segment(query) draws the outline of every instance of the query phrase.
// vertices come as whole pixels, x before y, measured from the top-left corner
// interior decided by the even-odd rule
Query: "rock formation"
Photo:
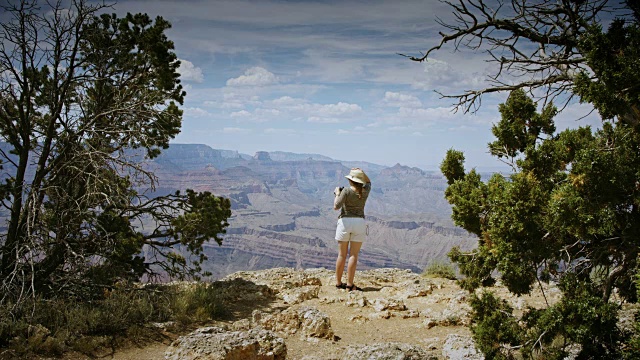
[[[253,158],[254,160],[261,161],[272,161],[268,152],[264,151],[260,151],[256,152]]]
[[[260,271],[243,271],[230,274],[215,285],[231,299],[227,304],[233,314],[241,314],[231,320],[219,321],[175,340],[165,353],[165,359],[297,359],[301,360],[328,359],[484,359],[473,344],[469,331],[470,309],[466,304],[467,293],[450,280],[425,277],[410,271],[390,268],[374,269],[356,272],[356,283],[364,290],[350,292],[334,287],[334,272],[323,268],[296,270],[292,268],[276,268]],[[513,299],[534,307],[542,305],[541,293]],[[508,298],[504,288],[496,288],[499,293]],[[547,287],[545,293],[554,293],[555,287]]]
[[[172,344],[165,354],[165,359],[172,360],[286,360],[287,351],[284,340],[271,331],[260,329],[253,329],[246,331],[229,331],[216,327],[206,327],[197,330],[185,336],[181,337]]]

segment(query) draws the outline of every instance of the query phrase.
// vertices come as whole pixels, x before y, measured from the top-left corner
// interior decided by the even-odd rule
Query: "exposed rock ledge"
[[[289,268],[275,268],[266,270],[237,272],[226,277],[219,282],[221,290],[234,293],[232,307],[244,304],[245,308],[231,308],[233,314],[245,314],[239,318],[197,330],[176,340],[166,351],[165,359],[301,359],[305,360],[324,359],[455,359],[462,355],[467,359],[484,359],[474,347],[469,331],[470,310],[466,303],[467,293],[460,290],[453,281],[442,279],[429,279],[407,270],[391,269],[377,269],[356,272],[356,282],[363,290],[350,292],[335,287],[334,272],[323,268],[296,270]]]
[[[449,236],[465,236],[470,234],[467,231],[461,228],[455,227],[447,227],[436,225],[432,222],[420,221],[410,221],[388,220],[384,220],[375,216],[368,215],[366,220],[374,221],[383,225],[390,228],[408,230],[412,230],[420,228],[424,228],[429,229],[438,234]]]
[[[279,233],[284,230],[276,231],[272,229],[258,230],[252,229],[244,226],[242,227],[227,228],[227,234],[232,235],[251,235],[268,239],[274,239],[288,243],[299,244],[315,247],[326,247],[325,243],[320,238],[312,238],[294,235]],[[293,223],[294,229],[295,227],[295,223]],[[286,226],[287,224],[281,226]]]

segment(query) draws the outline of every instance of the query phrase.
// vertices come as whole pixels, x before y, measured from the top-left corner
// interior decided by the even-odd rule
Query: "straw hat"
[[[361,184],[365,184],[370,181],[369,180],[368,176],[361,169],[357,168],[352,168],[349,174],[345,176],[348,179]]]

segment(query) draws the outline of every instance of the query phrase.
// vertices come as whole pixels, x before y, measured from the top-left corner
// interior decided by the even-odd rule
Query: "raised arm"
[[[337,186],[334,190],[334,196],[335,194],[334,203],[334,210],[339,210],[343,205],[345,201],[345,192],[342,191],[342,188],[338,187]]]

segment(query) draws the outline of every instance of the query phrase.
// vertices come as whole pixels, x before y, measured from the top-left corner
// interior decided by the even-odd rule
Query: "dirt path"
[[[115,353],[112,357],[108,357],[107,359],[122,360],[145,360],[160,359],[164,359],[164,354],[167,349],[168,344],[159,343],[155,343],[149,345],[142,348],[132,348],[124,349]]]

